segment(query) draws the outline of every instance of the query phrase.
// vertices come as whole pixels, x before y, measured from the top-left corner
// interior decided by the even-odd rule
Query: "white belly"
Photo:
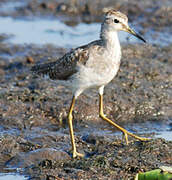
[[[73,88],[72,88],[74,92],[79,90],[80,92],[79,94],[83,91],[89,88],[93,88],[96,87],[98,88],[102,86],[103,84],[104,86],[107,84],[115,77],[119,69],[120,61],[115,62],[111,62],[111,61],[106,63],[104,62],[103,64],[99,63],[97,67],[89,67],[82,65],[79,67],[79,71],[73,76],[72,85]]]

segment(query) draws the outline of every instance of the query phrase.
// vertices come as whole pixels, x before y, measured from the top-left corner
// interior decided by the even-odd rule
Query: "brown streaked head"
[[[105,18],[105,19],[104,23],[109,25],[108,26],[109,30],[114,31],[114,30],[119,31],[124,31],[129,33],[135,36],[144,42],[147,42],[142,37],[131,28],[129,27],[128,22],[128,17],[124,14],[119,11],[113,10],[114,9],[110,10],[106,13]]]

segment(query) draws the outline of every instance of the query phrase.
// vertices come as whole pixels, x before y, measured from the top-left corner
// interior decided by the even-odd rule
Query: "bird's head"
[[[128,19],[126,15],[118,11],[114,10],[111,10],[107,12],[105,16],[104,24],[108,30],[113,31],[124,31],[129,33],[135,36],[144,42],[146,42],[143,38],[132,29],[129,27],[128,23]]]

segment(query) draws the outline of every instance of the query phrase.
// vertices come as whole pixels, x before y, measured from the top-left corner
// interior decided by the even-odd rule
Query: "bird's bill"
[[[133,35],[139,39],[146,43],[146,40],[144,39],[132,29],[129,27],[126,28],[126,32],[127,32]]]

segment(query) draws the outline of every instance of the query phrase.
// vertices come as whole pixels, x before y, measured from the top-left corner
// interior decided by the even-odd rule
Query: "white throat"
[[[105,32],[105,37],[104,41],[105,39],[105,44],[107,48],[111,50],[114,49],[116,50],[114,51],[120,51],[120,44],[117,31],[109,31]]]
[[[105,47],[109,53],[109,57],[110,55],[113,59],[113,57],[117,60],[115,61],[120,61],[121,55],[121,49],[119,40],[118,36],[118,32],[113,30],[113,31],[108,29],[104,27],[102,27],[100,37],[103,42]]]

